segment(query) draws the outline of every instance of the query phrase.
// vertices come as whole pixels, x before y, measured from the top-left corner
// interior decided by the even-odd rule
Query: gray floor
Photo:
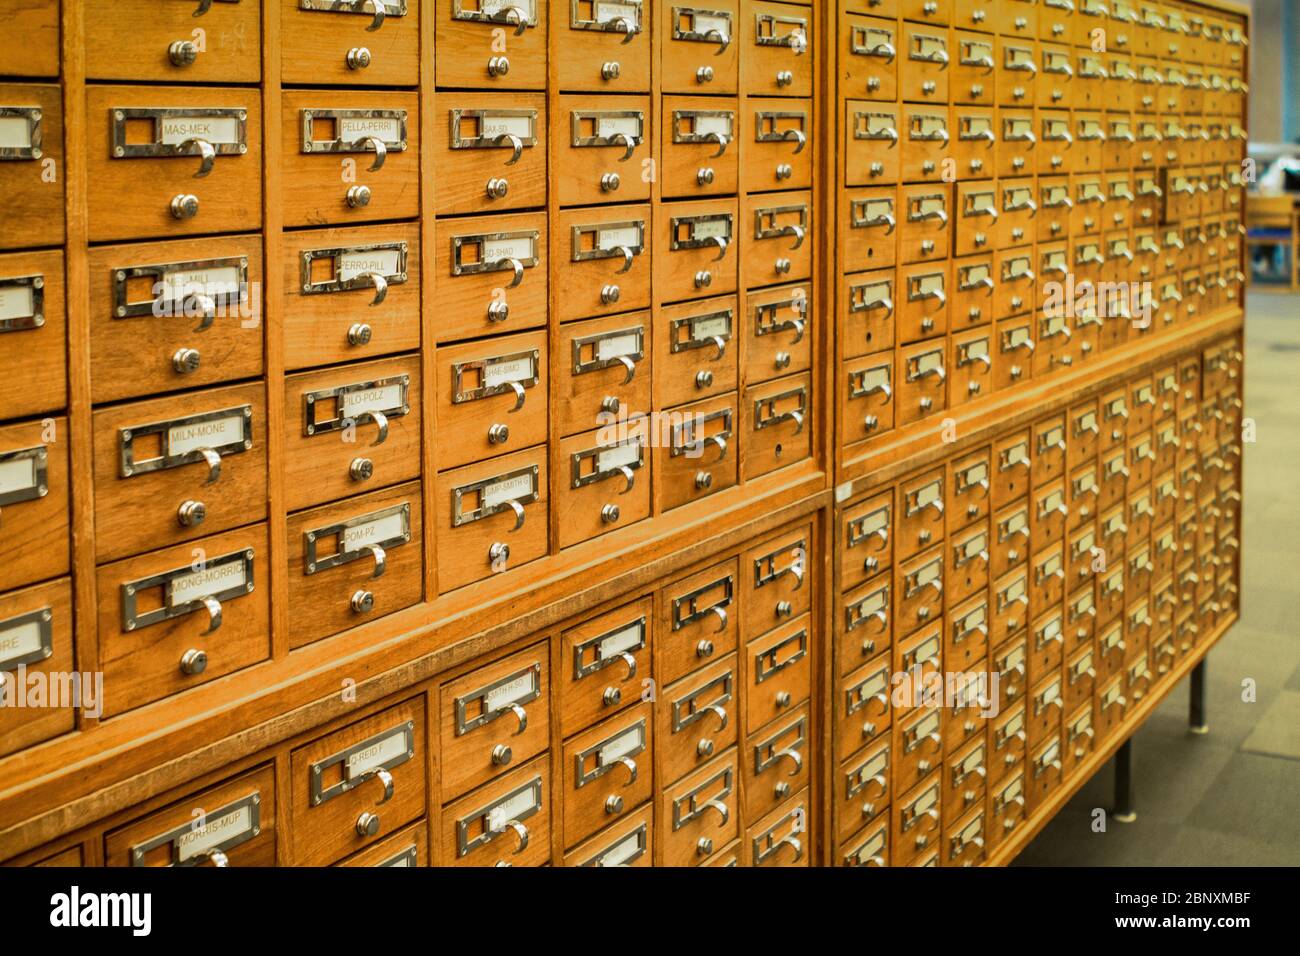
[[[1300,296],[1262,292],[1249,297],[1247,307],[1245,416],[1256,421],[1256,442],[1244,444],[1243,616],[1209,656],[1207,695],[1210,735],[1197,737],[1187,733],[1188,683],[1185,679],[1134,735],[1134,767],[1137,819],[1126,825],[1107,816],[1105,833],[1093,832],[1094,809],[1112,806],[1113,769],[1110,764],[1098,772],[1016,860],[1018,865],[1056,866],[1203,865],[1256,866],[1300,865],[1300,498],[1295,487],[1300,471]],[[1255,702],[1243,701],[1243,682],[1254,681]]]

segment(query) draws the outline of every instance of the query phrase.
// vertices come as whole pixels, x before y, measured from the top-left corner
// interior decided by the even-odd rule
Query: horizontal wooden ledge
[[[999,845],[983,865],[988,866],[1004,866],[1010,863],[1119,748],[1136,733],[1144,721],[1168,696],[1173,689],[1209,652],[1239,618],[1235,613],[1231,618],[1221,624],[1199,650],[1190,655],[1148,695],[1143,703],[1135,707],[1116,733],[1112,735],[1080,765],[1081,769],[1072,775],[1073,782],[1065,781],[1049,799],[1026,818],[1025,824]]]
[[[1098,359],[1081,368],[1030,382],[1027,387],[1008,389],[944,414],[939,414],[890,433],[867,454],[843,465],[836,489],[836,502],[848,501],[902,477],[916,469],[967,451],[980,443],[989,442],[1007,429],[1029,424],[1078,400],[1084,392],[1100,391],[1173,360],[1174,356],[1200,347],[1240,329],[1244,313],[1238,308],[1225,310],[1178,327],[1173,333],[1136,340],[1102,353]],[[950,422],[957,438],[951,442],[943,441],[944,421]]]
[[[251,668],[185,694],[183,716],[174,697],[0,760],[0,860],[20,854],[174,787],[484,655],[500,651],[599,604],[619,598],[725,550],[738,547],[830,504],[827,474],[810,467],[747,483],[730,504],[706,500],[681,509],[681,524],[658,522],[650,540],[627,540],[613,550],[558,556],[508,592],[490,593],[488,587],[472,586]],[[355,681],[356,702],[344,704],[339,693],[344,677]]]

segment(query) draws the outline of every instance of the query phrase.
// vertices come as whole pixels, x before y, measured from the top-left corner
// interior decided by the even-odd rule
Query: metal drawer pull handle
[[[702,803],[702,809],[714,809],[719,813],[721,820],[720,825],[725,825],[729,822],[730,814],[729,807],[719,799],[712,799]]]
[[[210,861],[214,867],[221,868],[227,868],[229,864],[228,858],[224,852],[217,848],[213,848],[195,856],[194,859],[199,861],[206,860]]]
[[[201,158],[199,170],[194,174],[194,178],[204,178],[212,171],[216,156],[216,151],[212,144],[202,138],[190,138],[181,143],[179,149],[183,151],[190,147],[197,147]]]
[[[725,256],[728,248],[729,242],[727,238],[720,236],[711,236],[706,239],[706,242],[711,242],[718,246],[719,252],[714,261],[721,261]]]
[[[516,400],[514,405],[510,408],[509,413],[515,413],[522,409],[526,400],[526,393],[522,384],[516,381],[512,381],[507,383],[514,392]]]
[[[376,806],[380,806],[391,800],[395,791],[395,783],[391,773],[387,769],[379,767],[365,773],[355,782],[354,786],[372,778],[379,780],[384,787],[382,797],[376,801]]]
[[[941,208],[924,212],[914,217],[915,221],[922,221],[930,219],[938,219],[942,225],[947,225],[948,218],[945,210]],[[975,210],[976,213],[987,213],[987,210]]]
[[[706,142],[710,141],[718,143],[718,149],[712,158],[717,158],[723,156],[730,141],[731,137],[714,131],[710,131],[701,138]]]
[[[362,280],[370,280],[375,290],[375,294],[370,304],[372,307],[382,304],[386,298],[388,287],[388,280],[384,275],[378,272],[370,271],[358,274],[357,279]]]
[[[803,243],[805,236],[805,231],[802,226],[795,224],[788,224],[781,229],[779,234],[786,235],[794,235],[795,241],[790,249],[799,249]]]
[[[706,712],[713,712],[718,716],[720,723],[718,730],[720,732],[726,729],[728,725],[728,715],[726,710],[719,704],[710,704],[702,709]],[[723,822],[726,822],[727,816],[725,805],[723,808]]]
[[[518,838],[518,844],[513,853],[517,855],[525,851],[529,843],[529,833],[527,827],[517,820],[511,819],[502,824],[500,828],[493,831],[493,836],[503,834],[507,829],[512,829],[516,834]]]
[[[499,145],[507,143],[512,147],[512,155],[510,159],[506,161],[505,165],[510,166],[515,165],[522,156],[523,142],[519,137],[510,133],[503,133],[494,138],[494,144]]]
[[[792,129],[785,130],[782,136],[783,139],[795,141],[796,146],[793,152],[796,155],[802,152],[806,143],[806,136],[801,129]]]
[[[714,336],[710,337],[717,351],[713,361],[719,361],[723,358],[726,348],[726,341],[720,336]]]
[[[204,482],[205,485],[214,483],[220,478],[222,462],[220,454],[212,448],[202,448],[197,451],[203,458],[208,467],[208,475]]]
[[[624,265],[618,270],[616,274],[625,274],[630,270],[634,262],[635,254],[633,250],[627,246],[618,246],[615,251],[623,255],[624,259]]]
[[[512,499],[505,502],[504,504],[512,509],[515,514],[515,524],[511,531],[517,531],[523,526],[525,519],[525,511],[522,505],[519,501]]]
[[[368,145],[372,147],[375,153],[375,158],[367,171],[377,171],[382,168],[386,160],[387,148],[382,139],[374,136],[365,136],[349,144],[349,147],[354,149],[366,147]]]
[[[709,436],[703,439],[703,445],[707,445],[710,442],[714,442],[718,446],[720,453],[718,460],[719,462],[725,460],[727,452],[727,439],[720,434]]]
[[[372,443],[372,447],[383,444],[387,440],[389,428],[388,419],[383,412],[376,410],[359,413],[354,421],[357,424],[362,424],[368,421],[373,421],[378,427],[376,438]]]
[[[221,627],[223,619],[221,603],[214,597],[210,596],[206,596],[201,599],[209,614],[209,625],[203,633],[206,635],[214,632]]]
[[[627,651],[623,651],[618,655],[627,665],[628,671],[624,679],[626,681],[633,679],[637,672],[637,662],[635,657]]]
[[[507,708],[517,717],[518,725],[514,735],[519,735],[524,733],[528,725],[528,719],[526,710],[520,705],[516,703],[511,703]]]
[[[501,15],[505,22],[515,26],[515,36],[522,36],[526,31],[528,24],[528,17],[527,12],[518,6],[512,6],[503,11]],[[526,835],[524,840],[526,844]]]
[[[609,142],[614,145],[622,144],[625,148],[625,152],[619,161],[624,162],[631,158],[640,142],[637,136],[630,136],[622,132],[618,132],[609,137]]]
[[[637,764],[630,756],[622,756],[615,762],[620,763],[628,769],[629,773],[629,777],[624,786],[629,787],[633,785],[636,781],[638,776],[638,769]]]
[[[783,757],[788,757],[794,765],[794,769],[786,775],[792,777],[798,776],[799,771],[803,769],[803,754],[792,748],[784,750],[779,750],[773,755],[778,761]]]
[[[363,553],[371,553],[374,559],[374,569],[372,575],[372,579],[376,579],[382,577],[386,571],[386,553],[383,547],[377,544],[367,544],[358,549]]]
[[[725,608],[718,605],[713,605],[708,612],[715,614],[719,619],[719,625],[715,632],[720,633],[726,629],[728,622],[728,614]],[[725,726],[725,715],[723,721]]]
[[[372,7],[374,11],[374,16],[370,25],[366,27],[366,32],[374,32],[378,30],[383,26],[386,16],[386,7],[385,0],[366,0],[362,5],[363,10],[368,7]]]
[[[635,478],[635,474],[629,466],[625,465],[620,465],[616,470],[625,477],[626,485],[621,494],[629,493],[633,489]],[[633,672],[636,670],[633,665]]]
[[[491,264],[491,271],[499,271],[508,267],[513,270],[513,277],[511,283],[505,288],[514,288],[520,285],[524,277],[524,267],[521,261],[513,257],[495,260]]]

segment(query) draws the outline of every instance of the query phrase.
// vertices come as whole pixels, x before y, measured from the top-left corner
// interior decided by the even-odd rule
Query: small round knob
[[[347,338],[349,345],[354,346],[364,346],[370,344],[372,337],[372,329],[370,325],[366,323],[356,323],[351,325],[348,331]]]
[[[197,214],[199,207],[199,199],[192,194],[179,194],[170,201],[170,212],[174,219],[183,220],[194,218]]]
[[[793,71],[783,70],[776,73],[776,84],[781,87],[792,85],[793,81]]]
[[[494,766],[505,766],[509,764],[513,757],[512,749],[509,745],[499,744],[493,748],[491,755],[491,761]]]
[[[179,374],[189,374],[199,369],[201,361],[201,355],[197,349],[189,348],[181,348],[175,352],[172,358],[172,364],[175,372]]]
[[[349,466],[349,475],[352,480],[358,482],[368,480],[373,476],[374,470],[373,460],[363,457],[359,457],[352,460]]]
[[[507,302],[500,300],[496,300],[488,307],[487,314],[489,321],[496,322],[503,322],[509,317],[509,306]]]
[[[697,643],[696,652],[698,657],[705,658],[712,656],[715,649],[713,642],[707,639],[703,639]]]
[[[708,738],[702,738],[697,744],[697,755],[702,758],[706,758],[712,755],[714,751],[714,743],[712,739]]]
[[[785,163],[779,163],[776,168],[776,178],[779,180],[783,180],[791,178],[793,174],[793,168],[791,164]]]
[[[183,655],[180,662],[180,669],[185,675],[196,676],[202,674],[206,669],[208,662],[208,657],[205,651],[194,649],[189,649]]]
[[[179,40],[171,43],[168,49],[168,56],[172,66],[181,67],[192,65],[197,60],[198,50],[196,44],[189,40]]]
[[[188,500],[180,505],[177,516],[179,524],[183,527],[194,527],[200,525],[206,517],[206,507],[201,501]]]
[[[711,487],[713,480],[711,472],[702,470],[696,473],[694,484],[697,490],[705,490]]]
[[[698,68],[696,72],[696,78],[697,82],[702,84],[710,82],[714,79],[714,71],[713,67],[705,65]]]
[[[354,593],[351,599],[350,604],[353,612],[359,614],[368,613],[373,610],[374,604],[374,596],[371,591],[362,589]]]
[[[601,510],[601,516],[602,522],[609,524],[616,523],[620,517],[620,510],[618,505],[610,503],[603,506]]]
[[[510,65],[508,57],[504,56],[494,56],[489,59],[488,63],[487,72],[490,77],[499,77],[507,75],[510,69]]]
[[[782,780],[775,785],[774,789],[776,797],[783,798],[789,795],[790,791],[790,784]]]
[[[702,389],[710,387],[713,383],[713,375],[712,370],[700,370],[695,377],[695,381],[696,387]]]
[[[792,267],[792,263],[790,259],[782,256],[775,261],[774,267],[777,274],[785,274],[789,273]]]
[[[509,438],[509,426],[503,423],[497,423],[489,427],[488,434],[488,440],[491,445],[503,444],[507,442]]]
[[[602,175],[600,182],[600,187],[603,192],[612,192],[617,190],[621,184],[621,180],[618,173],[610,172]]]
[[[615,396],[605,396],[601,402],[601,410],[606,413],[615,414],[619,411],[621,404],[619,398]]]
[[[605,802],[605,810],[607,814],[613,815],[621,813],[624,807],[624,803],[623,798],[618,794],[608,796]]]
[[[696,849],[697,855],[704,856],[708,856],[712,854],[714,845],[712,839],[708,837],[701,837],[697,842]]]
[[[506,178],[502,177],[494,177],[489,179],[486,185],[486,192],[489,199],[500,199],[505,197],[508,192],[508,182]]]
[[[363,69],[369,66],[371,62],[371,54],[367,47],[354,47],[349,50],[345,58],[348,69],[353,70],[358,70]]]
[[[791,694],[787,691],[781,691],[776,694],[776,704],[777,708],[783,708],[789,706],[792,700]]]
[[[616,284],[608,284],[602,287],[601,294],[601,300],[602,304],[607,305],[617,303],[621,296],[621,292],[620,287]]]
[[[509,560],[510,548],[507,543],[499,542],[494,542],[489,549],[489,560],[494,565],[499,563],[503,564]]]
[[[375,837],[378,833],[380,828],[380,817],[372,812],[366,811],[361,814],[356,823],[356,831],[359,836],[365,838]]]
[[[784,600],[780,600],[775,607],[775,613],[778,618],[787,617],[791,615],[793,610],[791,602]]]
[[[369,187],[363,184],[350,186],[346,193],[345,198],[346,204],[351,208],[363,208],[369,205],[371,198],[371,191]]]
[[[619,78],[621,70],[619,62],[614,61],[603,63],[601,69],[601,78],[607,81],[611,81]]]
[[[790,352],[777,352],[774,363],[778,372],[790,367]]]
[[[607,706],[617,706],[621,701],[621,689],[611,686],[605,689],[602,696],[603,703]]]
[[[697,170],[697,185],[704,186],[711,185],[714,181],[715,177],[715,173],[712,167],[702,167]]]
[[[712,285],[712,273],[706,270],[702,270],[695,274],[694,281],[696,288],[706,288]]]

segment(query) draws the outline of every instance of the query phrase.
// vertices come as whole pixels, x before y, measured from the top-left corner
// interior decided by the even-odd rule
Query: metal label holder
[[[188,565],[120,584],[122,611],[122,629],[127,632],[184,616],[206,606],[205,599],[213,599],[221,603],[252,593],[254,589],[254,549],[244,549],[207,560],[200,570]],[[202,571],[210,572],[236,562],[242,565],[242,582],[180,604],[172,604],[174,580]],[[163,588],[163,601],[161,606],[145,612],[137,612],[137,599],[140,592],[159,587]]]
[[[125,427],[118,430],[118,440],[120,475],[125,478],[168,469],[205,460],[204,451],[211,451],[223,457],[248,451],[252,448],[252,405],[242,405],[201,414]],[[181,425],[201,425],[207,422],[222,420],[238,416],[241,424],[239,437],[222,444],[216,444],[175,455],[170,452],[170,430]],[[158,434],[163,452],[154,458],[140,460],[135,457],[134,442],[140,436]]]
[[[396,506],[354,517],[305,532],[304,537],[304,574],[309,576],[313,574],[352,562],[371,553],[364,549],[347,550],[345,546],[346,531],[352,528],[380,521],[395,515],[400,516],[400,530],[391,536],[368,544],[387,549],[409,543],[411,538],[410,503],[403,503]],[[320,556],[318,552],[319,541],[335,536],[338,540],[338,550],[333,554]]]

